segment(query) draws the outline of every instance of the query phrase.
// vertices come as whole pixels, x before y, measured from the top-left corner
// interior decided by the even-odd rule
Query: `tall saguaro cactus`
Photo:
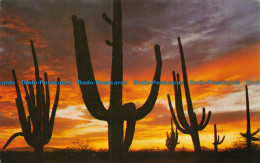
[[[222,139],[221,142],[218,134],[217,136],[217,128],[215,123],[214,125],[214,144],[213,142],[214,147],[214,151],[217,152],[218,150],[218,145],[222,144],[225,138],[225,137],[224,135]]]
[[[110,107],[106,110],[101,100],[96,84],[92,85],[80,85],[83,99],[85,104],[91,115],[97,119],[107,121],[108,125],[109,149],[112,162],[117,162],[119,159],[123,151],[127,152],[131,145],[135,129],[135,122],[145,117],[153,108],[157,98],[159,89],[159,85],[155,84],[152,85],[150,94],[144,105],[137,109],[134,103],[129,103],[123,104],[122,99],[122,89],[123,85],[110,85]],[[112,41],[106,41],[106,44],[112,47],[112,59],[111,82],[116,81],[123,81],[123,57],[122,26],[122,19],[121,0],[114,0],[113,5],[113,20],[109,18],[106,14],[103,14],[103,18],[108,24],[112,26]],[[95,82],[94,74],[90,57],[87,38],[83,19],[79,19],[74,15],[72,18],[74,35],[76,58],[78,74],[78,79],[84,81],[91,81]],[[154,46],[157,64],[153,80],[160,81],[162,62],[159,44]],[[127,124],[125,135],[123,139],[124,134],[124,120]]]
[[[171,72],[173,73],[173,79],[176,84],[174,84],[175,100],[175,105],[179,122],[178,121],[175,115],[169,94],[167,94],[168,100],[169,105],[173,120],[176,126],[182,133],[186,134],[190,134],[193,142],[194,148],[196,152],[200,152],[201,150],[200,142],[199,137],[198,131],[200,131],[204,129],[207,125],[210,119],[211,113],[211,111],[209,111],[207,119],[206,120],[205,109],[204,107],[201,121],[202,122],[198,123],[196,115],[194,111],[193,112],[193,107],[189,88],[185,62],[183,50],[180,37],[179,39],[178,37],[178,41],[181,59],[182,68],[184,85],[185,92],[187,105],[189,120],[190,118],[190,125],[186,120],[183,107],[181,89],[181,85],[178,85],[177,82],[178,81],[180,81],[178,72],[177,75],[177,80],[176,79],[175,71]]]
[[[171,134],[169,135],[167,131],[166,133],[167,137],[166,142],[166,147],[171,151],[175,151],[175,149],[177,145],[178,144],[181,142],[178,142],[178,130],[176,127],[176,132],[174,132],[173,127],[173,122],[171,117]]]
[[[247,85],[245,86],[246,94],[246,106],[247,122],[247,132],[244,134],[240,133],[245,139],[246,137],[247,146],[247,150],[250,154],[251,150],[251,141],[260,141],[260,139],[255,137],[254,137],[259,131],[259,129],[257,129],[257,131],[251,134],[250,116],[249,104],[248,89]]]
[[[58,77],[56,95],[52,110],[51,116],[49,118],[50,106],[50,99],[48,82],[47,73],[44,73],[45,82],[47,82],[45,85],[45,92],[44,89],[43,83],[40,84],[41,79],[39,73],[38,63],[35,50],[33,45],[33,41],[31,41],[32,54],[33,56],[35,70],[36,92],[35,96],[33,85],[32,84],[28,85],[29,93],[26,85],[24,85],[26,96],[25,98],[28,106],[29,115],[26,118],[26,113],[24,107],[18,82],[16,76],[15,70],[12,70],[17,95],[16,102],[19,117],[20,125],[21,123],[22,132],[18,132],[11,136],[3,148],[5,149],[11,142],[15,138],[18,136],[23,136],[27,144],[35,149],[35,152],[42,152],[44,147],[50,140],[52,136],[53,129],[56,112],[58,104],[60,88],[59,82],[60,80]]]

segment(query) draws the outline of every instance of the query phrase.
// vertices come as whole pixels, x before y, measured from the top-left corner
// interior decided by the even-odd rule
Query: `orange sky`
[[[126,23],[128,19],[130,23],[123,24],[126,26],[124,36],[126,44],[124,44],[124,80],[130,84],[123,86],[123,103],[134,102],[137,107],[144,103],[149,94],[151,86],[135,85],[133,83],[134,80],[146,80],[151,81],[155,72],[155,58],[154,58],[153,45],[158,42],[161,45],[163,63],[161,80],[172,81],[172,70],[181,73],[180,56],[176,45],[176,35],[183,37],[183,47],[186,60],[188,80],[202,81],[215,80],[240,81],[240,85],[223,86],[223,85],[190,85],[191,97],[193,101],[194,109],[200,120],[201,108],[206,107],[206,113],[212,112],[212,116],[208,126],[200,134],[201,146],[213,149],[214,124],[217,123],[218,133],[221,138],[224,135],[227,136],[219,148],[231,147],[233,142],[237,140],[240,136],[239,132],[246,132],[245,89],[246,80],[260,81],[260,40],[254,40],[251,35],[242,45],[232,41],[240,38],[235,38],[239,35],[230,34],[234,39],[230,42],[235,43],[234,47],[222,46],[221,42],[211,42],[208,44],[204,42],[208,37],[213,40],[209,29],[204,29],[197,35],[193,33],[197,32],[196,26],[186,31],[179,31],[178,34],[171,35],[171,31],[176,32],[183,22],[180,20],[171,26],[166,23],[164,26],[156,27],[157,23],[141,26],[142,23],[147,18],[163,21],[154,15],[145,14],[140,20],[134,16],[136,13],[132,12],[131,7],[133,4],[129,4],[130,7],[126,9]],[[18,5],[19,10],[7,3],[2,8],[1,21],[5,30],[1,31],[0,35],[6,41],[0,46],[0,67],[3,65],[3,68],[0,68],[2,82],[12,80],[11,70],[16,69],[18,81],[34,79],[34,69],[28,39],[34,39],[41,75],[43,77],[43,72],[48,72],[49,80],[57,80],[58,75],[62,81],[72,81],[72,85],[61,85],[59,104],[52,138],[49,144],[45,146],[64,148],[76,141],[86,141],[95,149],[108,149],[107,124],[105,121],[100,121],[93,118],[87,110],[82,99],[79,86],[77,85],[76,61],[75,62],[74,45],[72,40],[72,28],[70,17],[71,13],[70,10],[80,15],[85,14],[82,9],[75,11],[81,7],[76,5],[75,9],[66,9],[68,15],[64,16],[63,12],[48,15],[48,10],[52,14],[56,8],[54,7],[49,9],[47,4],[40,4],[41,7],[45,9],[41,15],[37,13],[27,20],[29,14],[34,11],[29,5],[28,15],[22,12],[23,8]],[[152,112],[148,114],[145,118],[137,122],[134,138],[130,150],[158,148],[165,149],[166,131],[170,131],[170,112],[166,95],[170,94],[174,106],[174,90],[172,85],[161,85],[156,104]],[[109,80],[111,71],[111,49],[103,44],[105,39],[108,39],[110,33],[106,32],[104,35],[101,32],[108,31],[106,26],[99,26],[99,16],[97,20],[89,16],[86,27],[88,32],[91,58],[96,80]],[[16,94],[14,86],[0,86],[0,146],[3,146],[11,135],[22,130],[20,129],[15,100]],[[251,128],[253,133],[259,127],[260,117],[260,85],[249,85],[250,108],[251,109]],[[106,109],[109,106],[109,96],[110,87],[98,85],[99,92]],[[177,147],[182,148],[183,146],[190,149],[194,149],[190,136],[179,132],[180,144]],[[8,148],[28,146],[22,137],[17,138],[9,146]],[[56,87],[50,86],[51,105],[55,95]],[[168,12],[174,12],[168,9],[167,6],[159,6],[163,8],[167,16]],[[227,27],[218,24],[220,29],[228,31]],[[221,33],[223,40],[229,42],[229,38],[224,37],[225,35]],[[59,11],[64,11],[65,9],[58,6]],[[21,85],[22,96],[25,96],[24,91]],[[149,13],[150,11],[148,7],[143,10]],[[151,9],[156,8],[156,4],[151,5]],[[183,92],[183,100],[186,105],[185,97]],[[222,17],[214,18],[216,22]],[[139,14],[141,9],[136,9]],[[58,17],[57,21],[52,17]],[[218,50],[211,48],[216,46]],[[138,33],[139,35],[135,35],[132,32]],[[166,31],[160,29],[165,27]],[[195,16],[192,19],[197,20]],[[216,33],[216,39],[219,39]],[[19,15],[18,11],[23,14]],[[151,30],[154,34],[149,33]],[[4,50],[1,52],[2,46]]]
[[[209,124],[206,129],[200,132],[201,145],[209,148],[213,148],[213,127],[214,123],[218,123],[218,132],[220,136],[225,135],[226,139],[220,148],[230,147],[233,141],[238,137],[240,132],[245,132],[245,99],[244,90],[245,80],[258,80],[255,74],[259,74],[260,55],[260,43],[248,47],[222,56],[228,56],[224,58],[218,58],[212,61],[206,63],[197,68],[190,69],[187,62],[189,80],[237,80],[242,83],[237,86],[190,86],[192,98],[197,113],[201,114],[201,107],[206,107],[206,111],[211,110],[213,113]],[[107,148],[107,123],[95,119],[91,117],[84,106],[78,86],[73,85],[71,86],[62,86],[60,100],[55,122],[55,126],[53,136],[51,142],[46,146],[64,147],[73,142],[80,140],[87,140],[96,149],[103,148]],[[152,112],[142,120],[137,122],[135,135],[131,149],[165,148],[165,133],[170,130],[170,112],[168,108],[168,103],[165,96],[169,92],[174,103],[174,93],[173,86],[161,85],[160,91],[156,105]],[[10,126],[1,127],[1,137],[0,145],[3,146],[6,140],[15,132],[20,131],[15,104],[15,94],[13,86],[1,86],[1,104],[2,116],[11,119]],[[138,86],[131,84],[135,76],[125,76],[125,80],[129,81],[129,85],[124,86],[124,103],[131,101],[140,106],[148,95],[150,86]],[[226,112],[231,111],[232,106],[225,106],[226,102],[215,107],[210,102],[228,98],[227,96],[234,97],[239,102],[240,110],[233,109],[237,112],[237,117],[232,117],[232,113],[227,113],[225,118],[220,117]],[[251,103],[251,121],[252,131],[256,130],[259,126],[259,112],[257,107],[260,103],[253,104],[254,98],[251,90],[259,86],[249,86],[249,95]],[[192,149],[192,144],[190,136],[180,133],[180,143],[179,147],[184,147]],[[103,102],[107,107],[109,100],[109,86],[104,87],[100,86],[99,88]],[[22,137],[13,141],[10,147],[17,147],[26,146],[25,142]],[[171,74],[162,73],[162,80],[170,80]],[[56,88],[51,86],[51,100],[53,98]],[[151,79],[151,76],[137,77],[145,81]],[[48,70],[49,67],[41,66],[40,69]],[[96,73],[97,78],[102,78],[102,74]],[[27,74],[33,71],[31,67],[27,72],[23,72]],[[25,79],[29,79],[33,76],[25,76]],[[8,121],[2,121],[0,126],[4,123],[8,123]],[[229,107],[229,110],[221,110],[226,107]],[[241,96],[237,96],[236,93],[241,93]],[[211,98],[215,100],[206,100]],[[4,104],[8,102],[8,106]],[[224,67],[228,65],[229,68]]]

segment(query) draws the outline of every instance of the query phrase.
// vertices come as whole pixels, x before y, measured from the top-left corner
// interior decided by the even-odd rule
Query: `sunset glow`
[[[181,2],[177,0],[169,1],[151,0],[153,1],[140,0],[142,1],[123,1],[123,14],[124,80],[129,83],[123,86],[123,103],[133,102],[138,107],[142,106],[150,93],[151,85],[134,85],[134,80],[143,81],[152,81],[156,65],[154,50],[154,44],[160,44],[163,61],[161,81],[173,81],[172,70],[180,74],[182,80],[181,64],[179,50],[177,44],[177,37],[181,36],[187,67],[188,79],[196,81],[240,81],[239,85],[190,85],[191,96],[194,109],[200,123],[202,108],[206,107],[206,115],[210,110],[212,114],[209,124],[204,130],[199,132],[201,146],[206,148],[213,149],[214,133],[214,123],[218,125],[218,135],[226,137],[225,141],[220,145],[219,149],[231,148],[234,142],[240,137],[240,133],[246,133],[246,110],[245,87],[247,80],[259,82],[259,84],[248,85],[251,117],[251,130],[255,131],[260,127],[260,13],[259,1],[248,0],[246,4],[243,0],[214,2],[210,0],[198,3],[185,1]],[[56,115],[52,139],[46,147],[65,148],[77,141],[87,141],[95,150],[108,149],[108,127],[107,122],[98,120],[91,116],[83,101],[78,81],[71,17],[74,13],[85,20],[93,68],[96,80],[105,81],[110,80],[112,59],[111,48],[105,44],[105,40],[111,40],[111,29],[102,18],[102,13],[107,13],[111,15],[111,0],[102,1],[82,0],[77,3],[72,0],[63,1],[13,1],[1,0],[0,31],[0,81],[13,81],[12,70],[15,68],[26,110],[25,94],[21,81],[35,80],[33,60],[30,47],[29,40],[33,40],[39,64],[40,76],[44,79],[44,72],[48,73],[49,81],[57,81],[58,76],[63,81],[69,81],[72,85],[61,85],[59,103]],[[166,94],[170,94],[173,105],[175,107],[174,89],[173,85],[161,85],[155,107],[144,119],[137,121],[133,140],[130,150],[153,149],[165,149],[166,131],[170,132],[170,123],[171,115]],[[21,130],[15,101],[16,93],[14,85],[0,85],[0,147],[4,145],[11,135]],[[105,108],[109,107],[110,85],[98,85],[100,96]],[[193,144],[190,136],[179,132],[179,139],[180,143],[177,148],[185,148],[193,150]],[[7,148],[14,148],[28,146],[22,136],[14,140]],[[50,85],[50,91],[51,107],[53,104],[57,85]],[[182,85],[182,97],[186,114],[186,99]]]

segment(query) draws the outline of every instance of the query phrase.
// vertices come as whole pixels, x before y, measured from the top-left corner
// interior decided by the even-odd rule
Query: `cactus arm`
[[[24,89],[26,94],[26,97],[25,98],[27,102],[29,115],[31,115],[31,117],[35,117],[34,116],[35,112],[35,106],[32,104],[31,99],[32,99],[29,94],[28,91],[27,87],[28,86],[24,85]],[[35,119],[34,118],[31,120],[35,121]]]
[[[211,111],[209,111],[208,116],[204,124],[201,125],[201,123],[198,127],[199,132],[200,131],[204,129],[208,124],[211,116]]]
[[[50,111],[50,100],[49,91],[48,78],[47,73],[44,73],[44,77],[46,82],[48,83],[46,84],[45,85],[45,89],[46,93],[45,94],[46,98],[45,96],[46,101],[45,106],[43,109],[43,133],[46,134],[47,134],[50,129],[49,113]],[[54,104],[56,102],[56,98],[55,100]],[[55,111],[56,113],[56,110]]]
[[[19,118],[20,123],[22,128],[22,130],[24,133],[28,133],[28,124],[27,126],[28,122],[27,121],[25,112],[22,99],[21,94],[17,80],[15,72],[15,70],[12,70],[13,76],[13,78],[15,82],[15,86],[17,95],[16,102]]]
[[[109,46],[113,46],[113,43],[111,41],[107,40],[104,42]]]
[[[55,117],[58,104],[59,98],[60,89],[60,85],[58,84],[57,84],[56,95],[55,96],[55,100],[53,106],[51,115],[50,122],[51,132],[50,130],[51,134],[53,129]],[[60,82],[60,78],[58,78],[57,83],[59,83]]]
[[[31,117],[29,116],[27,116],[28,124],[28,130],[31,131]]]
[[[218,140],[218,144],[220,144],[224,141],[225,137],[224,135],[222,139],[220,142]]]
[[[190,126],[187,121],[185,116],[182,102],[182,98],[181,89],[180,85],[174,84],[175,100],[175,104],[177,115],[181,125],[185,128],[188,129],[190,129]],[[177,72],[177,79],[176,81],[175,71],[173,71],[172,74],[173,74],[173,78],[174,82],[180,81],[179,80],[179,75]]]
[[[251,136],[252,136],[256,135],[259,131],[260,129],[257,129],[256,132],[252,133]]]
[[[136,121],[134,120],[127,120],[127,125],[126,130],[125,137],[123,145],[123,148],[124,152],[127,152],[129,149],[132,143],[133,137],[134,137],[135,127]]]
[[[36,82],[39,82],[36,85],[36,94],[37,106],[37,110],[38,114],[35,115],[39,116],[35,119],[41,120],[42,118],[40,112],[41,114],[42,108],[40,108],[42,105],[41,90],[41,86],[39,85],[40,77],[39,72],[39,68],[37,59],[35,50],[34,45],[32,40],[30,40],[32,53],[33,57],[34,64],[35,70],[35,76]]]
[[[251,136],[251,140],[254,141],[260,141],[260,138],[252,137]]]
[[[35,50],[34,45],[32,40],[30,40],[31,48],[34,62],[35,72],[36,81],[39,81],[40,79],[39,74],[39,70],[38,63]]]
[[[193,110],[193,108],[190,92],[188,84],[188,80],[186,68],[184,56],[183,50],[180,37],[178,37],[178,41],[179,49],[181,57],[181,62],[182,66],[183,78],[185,91],[187,106],[189,115],[190,114],[192,114]]]
[[[41,94],[42,106],[42,110],[44,110],[46,104],[45,101],[45,96],[44,87],[42,83],[40,86],[41,90]],[[41,78],[40,80],[42,80]]]
[[[169,138],[169,135],[167,131],[166,132],[167,138]]]
[[[16,133],[11,136],[3,147],[4,150],[12,141],[14,139],[18,136],[24,136],[23,132],[19,132],[17,133]]]
[[[124,120],[126,120],[127,124],[126,129],[125,136],[123,144],[123,151],[126,152],[128,151],[131,145],[133,138],[135,130],[136,118],[136,107],[134,103],[127,103],[123,105],[122,110]]]
[[[203,127],[201,126],[203,125],[205,121],[205,116],[206,118],[205,114],[206,116],[205,112],[205,108],[203,106],[202,112],[203,110],[202,115],[201,122],[199,123],[199,127]]]
[[[90,57],[85,28],[83,20],[78,20],[75,14],[72,18],[74,35],[75,47],[77,65],[78,75],[78,79],[82,81],[91,81],[95,82],[94,71],[93,73],[92,65]],[[92,85],[80,85],[81,90],[83,99],[85,104],[89,111],[91,115],[97,119],[104,120],[109,119],[109,115],[102,102],[101,101],[97,86],[96,84]]]
[[[30,84],[28,85],[30,96],[30,101],[33,107],[34,109],[35,107],[35,100],[34,89],[32,84]],[[32,80],[31,79],[31,81],[32,81]]]
[[[247,134],[240,133],[241,136],[246,138],[247,136]]]
[[[178,131],[177,126],[176,128],[176,137],[175,135],[176,139],[176,142],[178,142]],[[180,143],[176,143],[178,144]]]
[[[112,25],[113,21],[106,15],[108,14],[103,13],[102,16],[107,23],[111,25]]]
[[[189,134],[190,132],[189,131],[191,130],[186,130],[181,127],[178,122],[173,109],[171,101],[169,94],[167,94],[169,106],[172,116],[172,118],[176,126],[181,132],[185,134]]]
[[[132,143],[132,142],[134,135],[135,129],[135,125],[136,121],[134,120],[128,120],[127,123],[125,137],[123,147],[124,152],[127,152],[129,149]]]
[[[151,90],[149,96],[143,106],[142,106],[138,109],[137,110],[137,120],[139,120],[143,118],[152,110],[154,106],[158,95],[159,87],[161,85],[156,85],[158,84],[154,83],[151,88]],[[160,47],[159,45],[155,45],[154,49],[155,49],[156,60],[157,62],[156,68],[153,80],[158,81],[160,81],[161,71],[162,65],[162,61],[161,56]]]
[[[46,104],[43,112],[43,119],[45,124],[47,124],[49,122],[49,118],[50,104],[50,98],[49,91],[48,78],[47,73],[44,73],[45,82],[46,80],[47,84],[45,85],[46,95],[45,93],[46,97],[45,96],[46,100]]]

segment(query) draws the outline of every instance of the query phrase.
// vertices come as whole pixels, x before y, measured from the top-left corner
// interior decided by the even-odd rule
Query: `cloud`
[[[163,61],[162,80],[172,80],[171,70],[181,72],[180,59],[177,44],[177,36],[181,37],[185,55],[189,79],[200,80],[256,80],[259,73],[259,57],[260,11],[259,2],[252,0],[221,0],[217,1],[211,0],[133,0],[129,1],[123,0],[124,77],[130,84],[123,87],[123,103],[134,101],[140,107],[148,97],[151,86],[137,86],[132,84],[132,80],[152,80],[156,64],[153,46],[160,43]],[[82,0],[78,1],[68,0],[39,0],[35,1],[25,0],[2,0],[0,23],[1,36],[0,59],[0,74],[1,80],[8,81],[13,80],[11,70],[16,69],[18,81],[34,79],[34,71],[29,40],[34,39],[41,75],[46,71],[49,75],[49,80],[56,80],[59,76],[64,81],[69,80],[73,84],[68,86],[61,86],[59,105],[55,123],[54,138],[51,144],[56,145],[61,145],[63,140],[67,142],[71,141],[73,136],[77,138],[90,137],[95,142],[101,142],[107,144],[107,127],[105,122],[94,120],[87,110],[82,99],[80,88],[77,84],[77,74],[72,27],[71,15],[75,14],[80,18],[84,19],[89,43],[91,59],[96,79],[101,80],[110,80],[112,56],[111,48],[104,44],[105,40],[111,40],[111,26],[102,19],[102,13],[107,13],[111,18],[112,14],[112,0]],[[211,110],[213,114],[210,124],[217,123],[228,126],[240,122],[243,126],[244,112],[244,82],[239,86],[190,86],[194,108],[200,120],[201,107],[205,106],[207,110]],[[170,113],[166,99],[166,94],[170,93],[174,102],[173,89],[172,85],[161,85],[157,103],[153,111],[142,120],[137,123],[135,138],[137,142],[153,139],[156,144],[160,138],[164,142],[165,131],[170,129]],[[0,121],[2,126],[15,130],[19,128],[15,103],[16,93],[13,86],[0,86],[0,99],[2,111]],[[252,120],[258,114],[259,104],[258,99],[260,90],[256,87],[250,86],[250,97],[253,115]],[[109,107],[109,86],[98,86],[101,98],[105,105]],[[55,95],[56,87],[50,86],[51,104]],[[204,132],[209,134],[212,128]],[[20,84],[23,98],[24,92]],[[185,98],[183,94],[183,100],[185,106]],[[149,145],[148,141],[142,145]]]

